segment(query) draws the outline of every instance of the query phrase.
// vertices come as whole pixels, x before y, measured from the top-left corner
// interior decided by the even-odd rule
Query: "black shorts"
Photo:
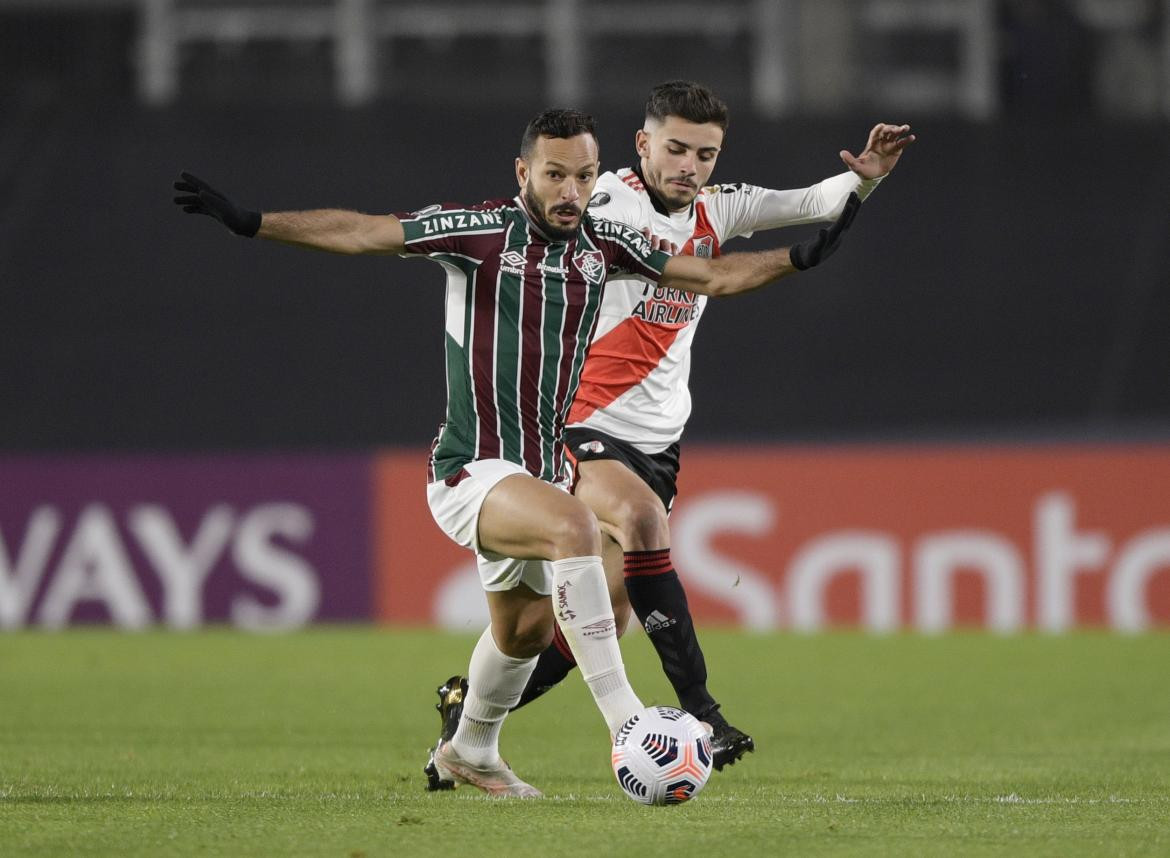
[[[566,430],[564,436],[565,449],[574,465],[573,485],[577,482],[576,463],[581,461],[610,460],[621,462],[641,478],[661,500],[666,511],[670,511],[677,492],[677,476],[680,468],[679,461],[680,446],[678,441],[659,453],[649,455],[639,450],[630,443],[592,429],[577,427]]]

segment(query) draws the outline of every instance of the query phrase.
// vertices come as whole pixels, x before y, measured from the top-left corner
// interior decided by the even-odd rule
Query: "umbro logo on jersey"
[[[573,263],[587,280],[595,284],[601,284],[605,278],[605,263],[603,254],[599,251],[581,251],[573,257]]]
[[[647,633],[651,633],[678,624],[675,618],[668,617],[658,610],[654,610],[646,618],[644,626]]]
[[[513,250],[502,252],[499,257],[501,270],[506,273],[523,276],[526,263],[526,259],[523,254]]]
[[[596,440],[592,440],[578,446],[580,451],[590,453],[599,454],[604,452],[605,448],[604,444],[600,441]]]

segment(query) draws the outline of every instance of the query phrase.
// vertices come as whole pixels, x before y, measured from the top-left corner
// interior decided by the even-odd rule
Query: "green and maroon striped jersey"
[[[576,235],[567,241],[550,241],[530,221],[518,197],[468,206],[444,204],[398,215],[405,232],[405,256],[424,255],[443,266],[447,274],[445,322],[447,409],[431,457],[432,480],[455,476],[469,460],[500,458],[519,464],[539,479],[555,480],[563,476],[563,428],[580,379],[580,369],[595,327],[606,275],[618,271],[657,283],[669,256],[653,249],[641,233],[623,224],[584,216]]]

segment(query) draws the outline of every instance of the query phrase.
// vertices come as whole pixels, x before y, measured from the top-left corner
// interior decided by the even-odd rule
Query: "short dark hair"
[[[586,133],[594,137],[595,143],[597,139],[594,118],[590,115],[573,109],[553,108],[542,112],[532,119],[525,128],[520,147],[520,157],[525,160],[529,159],[537,140],[541,137],[568,139]]]
[[[729,118],[727,105],[702,84],[684,80],[673,80],[659,84],[652,89],[646,104],[645,117],[661,121],[672,115],[696,124],[715,123],[726,133],[729,123]]]

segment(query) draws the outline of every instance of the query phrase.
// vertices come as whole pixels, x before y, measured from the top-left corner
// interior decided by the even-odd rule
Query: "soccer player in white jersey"
[[[605,539],[605,562],[619,634],[626,627],[632,607],[658,654],[682,707],[713,727],[714,764],[719,770],[755,748],[752,737],[728,723],[707,687],[707,670],[681,584],[671,562],[668,516],[676,491],[680,439],[692,407],[688,384],[692,343],[707,297],[618,277],[609,280],[566,432],[566,450],[576,467],[574,493],[597,514]],[[864,200],[893,168],[905,147],[914,140],[908,126],[878,125],[871,132],[862,154],[839,153],[849,169],[807,188],[777,191],[740,183],[706,186],[721,152],[728,123],[728,108],[703,85],[675,80],[654,87],[647,102],[644,125],[636,134],[637,165],[600,176],[589,208],[590,214],[631,224],[675,245],[684,255],[718,258],[726,241],[761,230],[837,219],[852,193]],[[521,707],[559,682],[575,666],[572,651],[559,635],[542,655],[518,703]],[[438,689],[445,731],[459,717],[460,677],[454,676]]]
[[[833,227],[794,247],[708,260],[663,254],[631,227],[591,216],[586,209],[600,170],[592,117],[573,110],[549,110],[536,117],[525,130],[515,167],[518,195],[469,206],[435,205],[411,212],[376,216],[336,209],[262,213],[241,208],[194,175],[182,174],[175,203],[188,213],[214,217],[236,234],[338,253],[424,256],[442,265],[447,277],[445,336],[448,398],[446,417],[430,454],[427,499],[436,521],[451,539],[477,553],[491,620],[471,655],[468,691],[457,731],[436,747],[431,762],[440,781],[468,783],[497,796],[537,797],[540,791],[519,779],[499,757],[498,738],[506,714],[515,705],[555,627],[570,648],[611,733],[642,705],[625,677],[601,555],[601,536],[595,514],[565,490],[563,432],[607,276],[619,270],[671,288],[717,295],[752,290],[831,254],[860,204],[850,205]]]

